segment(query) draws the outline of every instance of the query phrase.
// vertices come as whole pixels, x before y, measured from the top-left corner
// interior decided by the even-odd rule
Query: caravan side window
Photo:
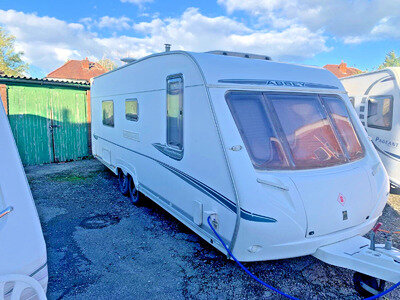
[[[167,78],[167,145],[177,150],[182,151],[183,149],[183,77],[180,73],[176,75],[172,75]]]
[[[135,97],[135,99],[127,99],[125,102],[125,115],[127,120],[132,121],[138,121],[138,101]]]
[[[102,101],[102,120],[104,125],[107,126],[114,127],[114,105],[112,100]]]
[[[381,129],[386,130],[391,130],[392,126],[393,108],[393,96],[371,96],[368,101],[368,116],[367,123],[368,127]]]

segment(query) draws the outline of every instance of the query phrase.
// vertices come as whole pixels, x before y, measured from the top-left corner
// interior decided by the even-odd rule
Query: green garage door
[[[37,87],[27,86],[8,86],[8,97],[9,119],[20,154],[23,164],[30,165],[72,160],[84,157],[89,154],[88,143],[88,130],[86,104],[86,92],[83,90],[78,90],[62,88]]]

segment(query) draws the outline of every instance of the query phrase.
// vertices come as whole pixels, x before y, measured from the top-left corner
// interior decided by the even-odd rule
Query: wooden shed
[[[9,119],[21,158],[24,165],[33,165],[74,160],[86,157],[90,154],[90,84],[81,82],[31,78],[25,77],[16,77],[0,75],[0,95]]]

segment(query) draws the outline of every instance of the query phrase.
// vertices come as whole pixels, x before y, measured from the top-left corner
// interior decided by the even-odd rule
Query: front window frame
[[[244,142],[252,163],[255,169],[261,171],[295,171],[312,170],[335,167],[355,162],[365,158],[366,154],[366,150],[358,129],[355,125],[354,118],[350,112],[349,108],[343,98],[337,94],[318,93],[300,92],[294,92],[251,90],[229,90],[225,92],[225,101],[228,106],[242,140]],[[326,119],[334,132],[334,136],[337,140],[342,151],[345,157],[345,161],[332,165],[318,167],[298,168],[295,166],[293,158],[287,138],[283,132],[281,122],[277,116],[277,115],[270,100],[266,99],[268,94],[299,95],[310,95],[318,97],[320,107],[327,115]],[[268,114],[268,118],[273,119],[272,124],[273,130],[278,133],[277,137],[283,145],[283,148],[290,164],[290,168],[277,168],[261,167],[254,163],[247,146],[244,140],[240,129],[229,103],[228,96],[232,92],[254,93],[258,93],[262,95],[269,108]],[[343,103],[357,139],[362,149],[362,156],[355,159],[351,159],[343,139],[339,133],[337,127],[334,122],[330,110],[321,98],[326,97],[334,97],[338,99]]]

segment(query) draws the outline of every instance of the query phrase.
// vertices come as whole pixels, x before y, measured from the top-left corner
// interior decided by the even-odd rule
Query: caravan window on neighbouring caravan
[[[226,100],[253,164],[258,169],[304,169],[325,167],[343,164],[364,157],[364,152],[342,99],[337,97],[323,96],[313,94],[291,93],[270,93],[239,91],[234,91],[226,93]]]
[[[103,124],[107,126],[114,127],[114,105],[112,100],[102,101],[102,116]]]
[[[391,130],[392,126],[393,108],[393,96],[373,96],[369,97],[368,104],[368,116],[367,123],[368,127],[386,130]]]
[[[167,145],[178,150],[183,150],[183,79],[182,75],[172,75],[167,78]]]
[[[126,119],[130,121],[138,121],[138,100],[136,99],[129,99],[125,100],[125,111]]]

